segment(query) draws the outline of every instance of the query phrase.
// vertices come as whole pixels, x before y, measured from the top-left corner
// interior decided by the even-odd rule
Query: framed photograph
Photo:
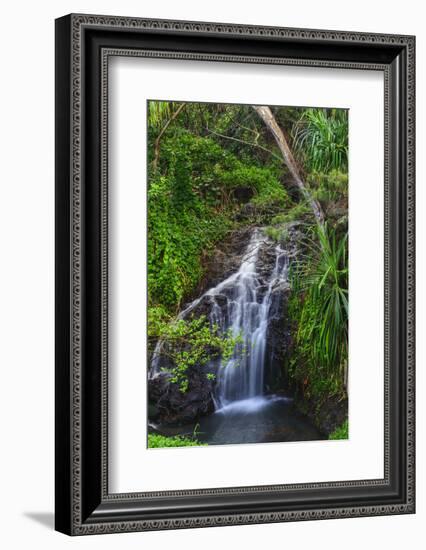
[[[415,37],[390,35],[71,14],[56,22],[56,530],[73,535],[414,513],[414,271]]]

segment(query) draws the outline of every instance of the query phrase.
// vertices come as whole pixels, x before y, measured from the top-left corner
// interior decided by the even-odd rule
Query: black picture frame
[[[56,446],[56,530],[71,535],[77,535],[257,523],[415,513],[414,405],[414,268],[415,40],[414,36],[284,28],[72,14],[56,20]],[[385,183],[384,187],[385,223],[385,386],[384,479],[371,480],[199,490],[120,494],[108,494],[107,445],[107,406],[108,402],[107,355],[107,158],[105,146],[108,115],[107,78],[108,58],[112,55],[139,55],[177,59],[286,64],[315,67],[334,67],[383,71],[385,86]]]

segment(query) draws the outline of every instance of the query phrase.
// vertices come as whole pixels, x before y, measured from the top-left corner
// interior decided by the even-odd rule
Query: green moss
[[[182,447],[207,446],[207,444],[201,443],[195,439],[189,437],[179,436],[169,437],[158,434],[148,434],[148,448],[159,448]]]
[[[281,213],[271,218],[269,226],[265,228],[266,235],[271,239],[279,243],[285,243],[288,237],[288,224],[294,221],[301,221],[308,222],[313,221],[310,208],[305,203],[299,203],[293,206],[288,207]]]
[[[349,433],[348,435],[349,429],[348,420],[345,420],[345,421],[342,425],[337,428],[329,435],[329,439],[332,440],[339,440],[348,439],[349,437]]]
[[[343,197],[347,197],[348,193],[348,174],[337,170],[334,170],[327,174],[320,172],[314,172],[309,175],[307,179],[309,185],[312,191],[313,196],[318,200],[322,202],[335,201]]]
[[[287,224],[297,220],[298,221],[303,221],[312,217],[312,212],[310,208],[306,203],[300,202],[280,214],[276,216],[271,219],[271,225]]]

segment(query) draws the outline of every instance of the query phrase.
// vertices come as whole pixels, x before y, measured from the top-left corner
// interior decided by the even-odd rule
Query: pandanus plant
[[[348,270],[347,233],[338,239],[335,229],[329,229],[326,223],[323,227],[315,226],[316,237],[308,242],[310,261],[300,265],[294,272],[292,276],[294,289],[303,295],[303,306],[296,340],[300,343],[310,343],[307,347],[309,355],[310,362],[326,372],[342,387],[345,383],[347,354],[348,348]]]
[[[299,155],[303,159],[303,163],[308,170],[327,173],[333,170],[346,171],[348,166],[348,111],[343,109],[327,109],[309,108],[304,111],[300,119],[294,127],[293,136],[295,148]]]

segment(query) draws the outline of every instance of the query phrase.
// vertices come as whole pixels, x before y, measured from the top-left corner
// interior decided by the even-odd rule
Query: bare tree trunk
[[[158,165],[160,150],[160,142],[162,137],[171,123],[175,120],[184,107],[185,107],[186,103],[182,103],[176,110],[171,117],[165,124],[161,130],[155,141],[154,148],[154,152],[153,167],[155,171]]]
[[[282,154],[284,161],[295,181],[302,195],[309,204],[319,225],[324,226],[324,215],[321,207],[317,200],[310,193],[301,177],[296,163],[286,139],[273,114],[268,106],[254,106],[254,108],[273,135]]]

